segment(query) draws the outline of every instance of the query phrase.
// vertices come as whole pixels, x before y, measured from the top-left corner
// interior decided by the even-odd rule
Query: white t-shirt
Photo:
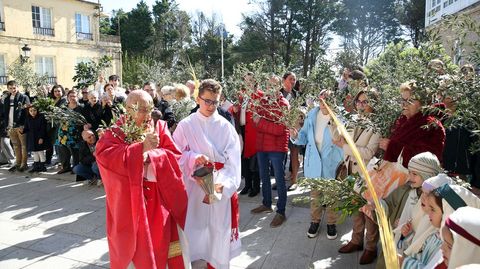
[[[330,116],[328,115],[324,115],[320,109],[317,114],[316,120],[315,133],[315,142],[317,146],[317,148],[320,152],[323,143],[323,139],[325,128],[327,128],[328,123],[330,120]]]
[[[10,107],[8,123],[8,128],[12,128],[14,123],[14,105],[15,95],[11,95],[10,98]]]

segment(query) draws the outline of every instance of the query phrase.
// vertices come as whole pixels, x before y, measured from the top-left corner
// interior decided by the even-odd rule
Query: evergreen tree
[[[128,52],[133,55],[140,54],[146,51],[149,47],[152,40],[153,32],[153,23],[152,14],[148,6],[144,0],[143,0],[138,3],[136,7],[129,12],[128,11],[127,17],[123,23],[120,23],[121,28],[120,31],[122,47],[123,52]]]

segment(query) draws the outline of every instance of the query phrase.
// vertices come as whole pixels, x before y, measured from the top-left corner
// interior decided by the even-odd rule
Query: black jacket
[[[92,152],[91,152],[87,142],[83,141],[80,142],[79,155],[79,162],[84,165],[89,166],[90,166],[96,161],[94,156]]]
[[[29,98],[24,94],[17,92],[14,98],[14,107],[13,128],[23,127],[25,123],[26,113],[25,105],[30,104]],[[4,105],[3,106],[3,114],[4,118],[3,127],[6,129],[8,125],[10,110],[10,98],[11,94],[9,92],[3,100]]]
[[[168,128],[170,128],[176,123],[175,119],[174,114],[171,107],[168,102],[162,99],[159,99],[155,98],[154,101],[154,106],[162,113],[162,117],[161,119],[167,123]]]
[[[42,114],[38,113],[36,117],[32,118],[29,114],[26,118],[24,132],[27,136],[27,150],[30,152],[46,150],[47,148],[47,122]],[[43,138],[43,143],[39,145],[38,140]]]
[[[472,144],[472,133],[465,128],[461,127],[459,128],[453,128],[445,130],[446,134],[444,150],[443,155],[443,164],[445,169],[450,172],[463,175],[472,174],[472,165],[473,157],[470,152],[470,148]]]
[[[100,125],[103,117],[103,109],[101,104],[97,102],[93,107],[88,103],[85,104],[82,110],[82,114],[85,118],[88,123],[92,125],[92,126],[91,130],[96,131]]]

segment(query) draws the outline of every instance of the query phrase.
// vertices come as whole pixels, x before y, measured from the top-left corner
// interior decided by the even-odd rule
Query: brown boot
[[[375,250],[365,250],[362,255],[360,259],[359,264],[363,265],[367,264],[371,264],[376,259],[377,255],[377,251]]]
[[[269,213],[273,212],[273,209],[271,207],[267,207],[263,204],[251,210],[251,213],[254,214],[265,213]]]
[[[270,225],[271,228],[275,228],[280,226],[285,222],[286,218],[284,215],[277,213],[276,214],[272,221]]]
[[[351,241],[347,244],[341,247],[338,251],[340,253],[351,253],[356,251],[360,251],[363,250],[363,243],[362,245],[358,245],[353,243]]]

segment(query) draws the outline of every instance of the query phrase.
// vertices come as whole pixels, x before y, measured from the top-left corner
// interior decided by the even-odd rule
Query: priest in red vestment
[[[154,131],[150,114],[153,106],[153,100],[147,92],[139,90],[130,93],[126,101],[127,115],[113,126],[107,129],[99,140],[96,149],[96,157],[106,194],[106,203],[107,235],[109,247],[110,263],[112,269],[124,269],[133,265],[136,269],[179,268],[189,267],[189,261],[183,258],[189,256],[185,254],[182,230],[185,224],[187,205],[187,196],[178,162],[181,153],[174,144],[165,122],[159,120]],[[143,129],[144,139],[137,139],[138,133],[127,131],[129,122]]]

